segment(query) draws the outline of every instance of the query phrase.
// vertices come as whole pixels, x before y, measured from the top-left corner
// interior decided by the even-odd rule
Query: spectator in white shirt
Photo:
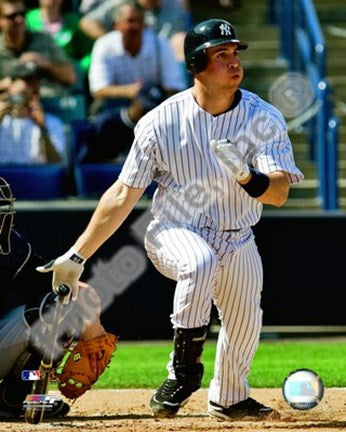
[[[121,3],[114,11],[114,30],[100,37],[95,43],[92,53],[89,75],[89,83],[92,96],[97,99],[112,99],[123,105],[128,104],[137,94],[142,85],[148,82],[160,85],[170,94],[184,89],[186,85],[183,73],[166,39],[160,37],[152,30],[144,27],[144,12],[142,7],[132,0],[128,0]]]
[[[0,164],[36,164],[64,162],[66,141],[62,122],[57,116],[45,113],[39,99],[40,79],[40,72],[33,63],[25,64],[15,66],[8,77],[0,81]]]

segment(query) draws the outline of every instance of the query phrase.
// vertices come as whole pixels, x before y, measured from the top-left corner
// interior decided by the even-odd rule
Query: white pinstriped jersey
[[[241,99],[237,105],[225,113],[215,116],[203,110],[194,99],[191,88],[173,96],[142,118],[137,125],[135,132],[135,140],[119,177],[122,182],[131,187],[147,187],[153,179],[159,183],[153,199],[152,213],[156,219],[191,225],[199,228],[208,227],[218,230],[236,230],[255,225],[260,218],[263,205],[255,199],[251,198],[215,157],[210,148],[210,140],[228,139],[238,147],[247,162],[262,172],[284,171],[289,174],[290,184],[303,180],[303,175],[295,165],[292,149],[284,118],[276,108],[249,91],[241,89]]]

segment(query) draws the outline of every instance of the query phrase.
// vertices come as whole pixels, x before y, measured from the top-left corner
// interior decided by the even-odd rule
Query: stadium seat
[[[66,169],[64,165],[60,164],[48,164],[46,165],[0,165],[0,176],[5,178],[11,186],[14,195],[17,199],[40,200],[54,199],[66,197]]]
[[[123,164],[101,163],[84,163],[83,158],[85,154],[88,138],[89,124],[87,120],[81,120],[79,119],[71,123],[71,157],[75,181],[76,195],[80,197],[99,197],[117,178],[121,170]]]
[[[75,121],[82,120],[86,118],[86,97],[81,94],[73,94],[60,97],[51,97],[41,98],[42,104],[45,110],[50,113],[55,115],[61,119],[65,124],[70,124]]]
[[[122,168],[122,164],[104,163],[85,163],[75,165],[74,171],[77,195],[81,197],[98,197],[110,186],[111,186],[118,177]]]
[[[80,197],[99,197],[110,186],[111,186],[118,177],[122,169],[123,163],[86,163],[82,161],[85,154],[87,144],[89,129],[89,125],[88,121],[83,120],[81,121],[76,121],[72,123],[71,138],[71,158],[73,167],[76,191],[76,195]],[[145,190],[145,195],[148,197],[152,197],[157,185],[155,181]]]

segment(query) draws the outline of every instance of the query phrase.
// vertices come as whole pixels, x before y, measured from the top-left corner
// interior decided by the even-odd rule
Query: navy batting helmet
[[[227,43],[237,43],[240,50],[247,50],[248,44],[238,39],[234,27],[229,22],[222,19],[211,19],[201,22],[192,28],[186,35],[184,43],[184,50],[186,66],[187,70],[192,73],[197,73],[201,72],[206,68],[208,59],[205,49]]]

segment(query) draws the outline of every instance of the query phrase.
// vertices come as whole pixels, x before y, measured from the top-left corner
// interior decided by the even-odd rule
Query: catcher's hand
[[[43,266],[37,267],[36,270],[43,273],[53,271],[53,279],[52,284],[54,293],[58,294],[58,287],[61,285],[66,285],[71,289],[71,294],[64,299],[64,304],[68,303],[71,297],[73,301],[77,300],[78,296],[79,284],[78,286],[79,279],[84,269],[84,264],[86,260],[73,249],[72,247],[68,252]]]
[[[113,353],[116,349],[117,338],[114,334],[106,333],[86,341],[77,341],[72,343],[65,355],[56,369],[55,374],[58,384],[58,388],[65,397],[69,399],[75,399],[79,397],[91,388],[92,384],[96,382],[110,362]]]
[[[250,175],[250,169],[248,165],[244,162],[243,157],[238,148],[227,139],[223,139],[221,140],[213,140],[210,142],[211,148],[216,157],[217,157],[237,181],[241,181]]]

